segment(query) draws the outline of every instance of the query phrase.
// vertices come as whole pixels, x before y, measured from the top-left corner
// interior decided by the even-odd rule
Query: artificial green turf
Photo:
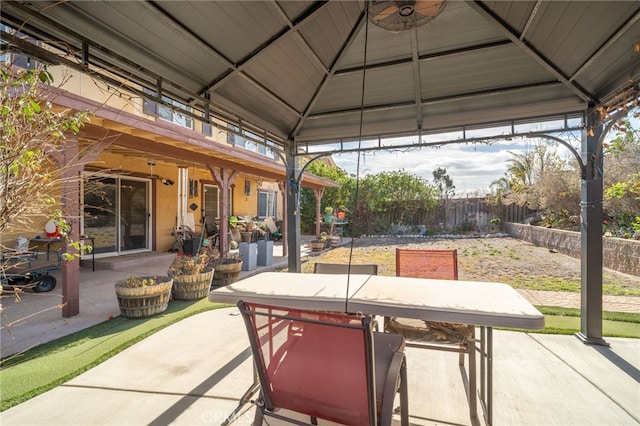
[[[541,332],[551,334],[572,334],[580,331],[580,318],[567,316],[545,316],[545,329]],[[602,324],[603,329],[602,333],[604,337],[617,337],[640,338],[640,324],[636,323],[616,321],[604,320]],[[539,331],[532,331],[536,333]]]
[[[3,359],[0,374],[0,393],[1,397],[0,412],[50,389],[75,377],[146,337],[168,326],[185,318],[205,311],[222,307],[227,305],[211,304],[206,298],[199,301],[171,301],[167,310],[163,314],[141,319],[129,319],[118,317],[44,344],[18,355]]]
[[[539,311],[545,315],[545,328],[541,330],[522,330],[518,329],[515,331],[523,331],[531,333],[556,334],[565,334],[569,335],[580,331],[580,310],[573,308],[542,306],[535,306]],[[613,337],[640,338],[640,314],[621,312],[603,312],[603,337]]]
[[[545,329],[539,332],[545,333],[558,334],[572,334],[580,330],[580,310],[574,308],[552,307],[536,306],[545,316]],[[603,319],[603,337],[617,337],[640,338],[640,314],[621,312],[608,312],[604,311],[602,315]]]

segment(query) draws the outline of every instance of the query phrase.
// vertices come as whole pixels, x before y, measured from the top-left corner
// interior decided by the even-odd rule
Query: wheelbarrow
[[[3,270],[2,269],[1,281],[2,287],[16,287],[31,288],[36,292],[47,292],[51,291],[56,287],[57,279],[49,273],[61,269],[61,252],[56,250],[44,251],[33,249],[28,251],[3,253],[1,263]]]

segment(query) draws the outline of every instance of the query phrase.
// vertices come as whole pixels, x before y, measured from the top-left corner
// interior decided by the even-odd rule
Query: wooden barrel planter
[[[139,277],[142,279],[154,279],[159,283],[155,285],[140,287],[127,287],[122,284],[122,280],[115,284],[115,289],[122,316],[128,318],[142,318],[163,312],[167,309],[169,301],[171,297],[171,289],[173,284],[173,280],[167,277]]]
[[[177,275],[173,277],[173,284],[171,292],[173,300],[194,300],[201,299],[207,296],[210,289],[214,273],[214,268],[209,268],[201,273],[188,275]]]
[[[325,241],[319,240],[311,240],[310,242],[309,240],[309,245],[312,251],[321,251],[324,249],[325,245]]]
[[[215,270],[212,285],[214,287],[218,287],[227,285],[232,283],[238,280],[242,266],[242,262],[237,263],[229,264],[219,264],[215,266]]]

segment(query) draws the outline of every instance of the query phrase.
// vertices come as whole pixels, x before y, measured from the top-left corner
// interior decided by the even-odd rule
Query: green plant
[[[68,135],[77,134],[89,119],[87,111],[77,112],[55,108],[53,91],[47,89],[54,84],[52,75],[44,68],[24,69],[6,64],[0,64],[0,113],[2,117],[0,128],[0,188],[0,234],[33,229],[33,225],[44,216],[56,223],[63,239],[77,250],[85,250],[81,244],[70,240],[69,236],[70,226],[63,217],[63,212],[58,209],[60,198],[54,195],[64,178],[67,182],[70,178],[63,175],[77,166],[77,160],[70,160],[64,165],[54,162],[55,154],[62,153]],[[76,255],[72,252],[63,253],[65,260],[72,260]],[[7,239],[0,242],[0,250],[13,249],[6,245]],[[59,87],[69,78],[64,76]],[[0,262],[2,269],[6,266]]]
[[[236,228],[238,221],[238,220],[237,216],[230,216],[229,219],[229,225],[231,229],[232,229]]]
[[[117,282],[118,286],[130,288],[144,287],[157,285],[159,281],[157,277],[142,277],[133,275],[123,280]]]
[[[328,206],[324,208],[324,214],[327,215],[332,215],[334,211],[333,207],[329,206]]]
[[[209,260],[209,255],[204,252],[200,252],[198,255],[194,256],[187,254],[178,253],[169,267],[168,273],[169,277],[184,275],[200,274],[207,267]]]
[[[242,262],[243,258],[239,253],[233,253],[229,252],[222,255],[214,248],[208,247],[206,252],[208,256],[208,266],[213,267],[219,265],[223,265],[234,264]]]

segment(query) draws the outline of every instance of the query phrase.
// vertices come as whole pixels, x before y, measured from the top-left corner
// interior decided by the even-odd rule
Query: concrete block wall
[[[580,259],[581,255],[581,237],[579,232],[560,230],[528,225],[506,222],[504,226],[507,233],[513,237],[533,243],[534,245],[556,250],[561,253]],[[640,276],[640,241],[608,237],[603,237],[603,266],[617,271],[636,276]]]

